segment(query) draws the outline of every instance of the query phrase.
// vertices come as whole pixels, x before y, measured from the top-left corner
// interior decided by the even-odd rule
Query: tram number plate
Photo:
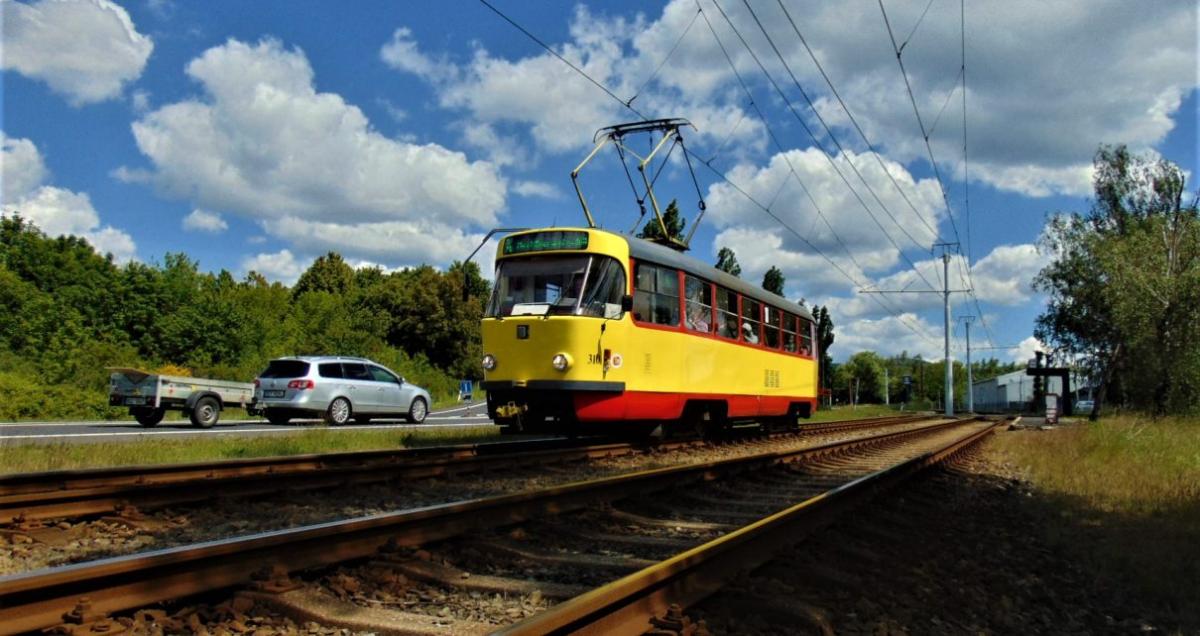
[[[146,398],[142,397],[129,397],[125,399],[125,404],[131,406],[140,406],[146,404]]]

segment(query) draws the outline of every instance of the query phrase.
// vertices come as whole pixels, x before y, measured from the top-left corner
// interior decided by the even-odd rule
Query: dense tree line
[[[0,402],[11,402],[40,387],[71,387],[94,391],[106,388],[109,365],[156,369],[168,365],[202,376],[249,381],[274,357],[297,354],[365,355],[389,366],[443,397],[454,392],[454,378],[478,376],[480,315],[490,287],[475,263],[454,265],[444,272],[424,266],[389,273],[376,268],[353,269],[335,252],[318,258],[292,287],[270,282],[254,271],[239,280],[227,271],[202,273],[195,261],[182,254],[168,254],[161,264],[130,263],[122,266],[96,253],[82,237],[48,237],[19,216],[0,220]],[[0,417],[37,416],[35,403],[15,414],[0,406]]]
[[[1047,308],[1038,318],[1035,335],[1051,346],[1061,361],[1082,364],[1099,384],[1094,414],[1105,402],[1160,414],[1200,411],[1200,271],[1200,214],[1195,196],[1185,205],[1185,176],[1178,166],[1164,159],[1131,155],[1125,147],[1101,147],[1096,156],[1094,176],[1095,199],[1089,212],[1061,214],[1053,217],[1041,242],[1055,258],[1036,278],[1035,285],[1049,296]]]
[[[920,355],[911,356],[906,352],[886,358],[873,351],[862,351],[850,356],[845,363],[833,365],[831,389],[840,402],[848,402],[856,389],[859,403],[884,403],[886,396],[891,403],[907,402],[921,408],[927,408],[944,400],[945,378],[945,361],[926,361]],[[1019,363],[1006,363],[994,358],[973,360],[971,366],[974,381],[984,380],[1025,368]],[[955,360],[953,370],[956,408],[964,408],[966,403],[967,377],[965,364]],[[904,383],[907,376],[909,383]]]

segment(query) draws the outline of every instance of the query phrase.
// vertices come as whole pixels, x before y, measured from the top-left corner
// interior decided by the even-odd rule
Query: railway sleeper
[[[586,569],[599,569],[625,573],[653,565],[657,561],[631,556],[616,556],[591,553],[555,552],[538,549],[526,543],[497,538],[483,540],[474,540],[466,544],[481,552],[506,558],[528,561],[545,565],[562,566]]]
[[[372,566],[394,570],[413,580],[465,590],[493,594],[531,594],[538,591],[544,597],[557,600],[563,600],[580,595],[591,590],[590,586],[485,575],[476,575],[456,567],[439,563],[412,558],[399,559],[392,557],[371,561]]]

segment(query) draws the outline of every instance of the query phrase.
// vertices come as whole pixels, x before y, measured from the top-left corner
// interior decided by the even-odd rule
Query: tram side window
[[[713,332],[712,291],[712,286],[705,281],[691,276],[685,276],[685,324],[690,331],[709,333]]]
[[[738,322],[738,294],[725,288],[717,287],[717,332],[719,336],[733,340],[737,340],[739,331]]]
[[[761,310],[762,306],[759,302],[743,297],[742,304],[742,320],[741,329],[743,340],[750,344],[760,344],[761,317]]]
[[[763,334],[766,347],[773,349],[779,349],[781,318],[781,312],[773,307],[765,305],[763,309],[765,317]]]
[[[638,262],[635,275],[634,318],[639,321],[672,326],[677,326],[680,320],[679,289],[678,272],[673,269]]]
[[[813,356],[813,323],[806,319],[801,319],[800,342],[800,354],[804,356]]]
[[[797,317],[791,314],[783,314],[783,351],[791,353],[796,353],[798,349],[797,333],[798,321]]]

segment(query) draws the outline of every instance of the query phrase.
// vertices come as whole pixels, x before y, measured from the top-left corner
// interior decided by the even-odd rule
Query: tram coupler
[[[498,406],[496,408],[496,416],[507,419],[516,418],[523,414],[529,410],[527,405],[522,405],[518,406],[515,402],[509,401],[507,404]]]

